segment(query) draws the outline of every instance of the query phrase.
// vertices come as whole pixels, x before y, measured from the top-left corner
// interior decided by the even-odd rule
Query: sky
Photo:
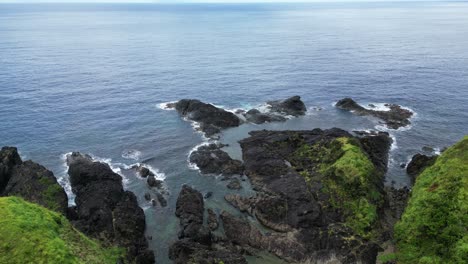
[[[326,1],[328,2],[332,1],[337,2],[363,1],[370,1],[368,2],[377,1],[391,1],[389,0],[0,0],[0,3],[27,3],[50,2],[60,2],[67,3],[86,2],[90,2],[94,3],[98,2],[117,3],[201,3],[199,2],[206,3],[245,3],[274,2],[278,3],[293,2],[322,2]]]

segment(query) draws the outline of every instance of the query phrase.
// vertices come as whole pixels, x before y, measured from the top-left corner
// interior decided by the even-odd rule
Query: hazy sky
[[[206,3],[210,2],[211,3],[244,3],[271,2],[328,2],[332,1],[333,2],[339,2],[362,1],[370,1],[368,2],[377,1],[391,1],[389,0],[0,0],[0,3],[26,3],[49,2],[92,2],[94,3],[99,2],[103,2],[118,3],[116,2],[125,3],[185,3],[195,3],[199,2]]]

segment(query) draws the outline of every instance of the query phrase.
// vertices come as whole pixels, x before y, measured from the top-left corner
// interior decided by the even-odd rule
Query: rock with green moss
[[[68,201],[67,195],[63,189],[58,183],[53,173],[37,163],[30,161],[22,161],[17,152],[16,148],[6,147],[0,151],[2,159],[0,167],[6,168],[3,173],[3,179],[5,179],[5,186],[1,194],[3,196],[19,196],[31,202],[39,204],[49,209],[65,214],[67,209]]]
[[[1,197],[0,202],[0,263],[9,264],[36,263],[67,264],[84,263],[89,264],[93,263],[98,264],[115,264],[122,255],[124,250],[117,248],[105,248],[98,242],[88,238],[73,227],[64,216],[39,205],[27,202],[21,198],[17,197]]]
[[[379,247],[377,243],[381,238],[382,229],[380,224],[385,199],[383,183],[391,140],[387,133],[380,133],[358,137],[343,130],[334,128],[327,130],[316,129],[308,131],[255,131],[250,133],[250,137],[241,141],[245,171],[257,193],[256,197],[245,199],[250,205],[243,204],[244,211],[250,212],[264,226],[273,230],[270,235],[274,240],[262,236],[261,241],[269,241],[265,243],[255,243],[247,236],[236,237],[237,243],[268,251],[286,260],[295,262],[336,260],[342,263],[375,263]],[[246,225],[228,226],[236,221],[223,222],[224,228],[228,230],[247,228]],[[249,230],[239,230],[230,234],[249,234]]]
[[[468,257],[468,136],[465,136],[462,140],[442,153],[437,159],[434,164],[428,167],[417,177],[406,209],[401,220],[395,227],[395,234],[398,249],[397,258],[399,263],[467,263]]]

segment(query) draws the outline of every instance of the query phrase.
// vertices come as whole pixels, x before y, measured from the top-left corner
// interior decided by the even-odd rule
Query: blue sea
[[[234,158],[242,158],[237,141],[247,136],[249,131],[261,129],[305,129],[339,127],[349,130],[385,129],[374,119],[358,116],[336,109],[332,104],[344,97],[352,97],[362,104],[397,103],[416,112],[410,127],[389,131],[394,139],[386,181],[388,185],[405,186],[410,182],[402,166],[417,152],[435,153],[452,144],[468,133],[468,2],[388,2],[382,3],[245,4],[200,4],[168,5],[146,4],[0,4],[0,145],[18,146],[23,159],[31,159],[51,169],[63,185],[68,188],[66,168],[63,157],[67,152],[78,151],[92,154],[96,159],[107,162],[124,177],[126,188],[135,192],[146,215],[151,248],[155,250],[158,263],[169,263],[167,254],[168,244],[177,239],[178,220],[174,215],[174,205],[182,184],[187,183],[203,192],[215,191],[205,206],[218,210],[233,210],[223,200],[227,184],[218,177],[201,175],[190,167],[186,159],[190,150],[205,140],[192,128],[192,124],[181,119],[176,112],[161,109],[160,104],[185,98],[194,98],[230,109],[255,107],[266,101],[300,95],[309,109],[306,116],[279,123],[260,125],[247,124],[224,132],[220,140],[231,145],[226,149]],[[138,162],[148,164],[165,183],[169,207],[153,207],[142,198],[149,190],[144,179],[138,177],[127,167]],[[250,258],[251,263],[273,263],[273,260]],[[246,181],[242,193],[247,194],[251,192]]]

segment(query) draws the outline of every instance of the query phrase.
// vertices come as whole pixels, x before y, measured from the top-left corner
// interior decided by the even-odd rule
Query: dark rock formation
[[[166,207],[167,206],[167,202],[163,195],[162,194],[158,192],[156,195],[157,197],[157,199],[159,203],[162,207]]]
[[[385,187],[385,205],[383,206],[384,212],[384,216],[381,220],[382,224],[384,228],[383,240],[389,240],[393,239],[393,226],[400,220],[403,213],[406,207],[410,194],[410,190],[406,187],[398,189],[391,187]]]
[[[169,251],[169,256],[176,264],[195,263],[211,263],[216,264],[220,263],[245,264],[247,263],[242,255],[234,251],[231,247],[227,247],[220,243],[215,245],[213,235],[209,229],[203,225],[204,207],[203,197],[200,192],[184,184],[177,200],[176,207],[176,216],[180,218],[180,222],[181,230],[179,234],[179,240],[172,244]]]
[[[241,189],[242,187],[240,182],[239,179],[235,178],[233,178],[233,180],[232,178],[227,186],[228,189],[237,190]]]
[[[147,192],[147,193],[144,194],[144,196],[145,200],[150,201],[151,199],[151,194]]]
[[[336,107],[345,110],[351,111],[359,115],[368,115],[376,117],[384,121],[384,122],[388,128],[395,129],[406,126],[410,124],[409,118],[411,118],[413,114],[410,110],[404,109],[400,106],[395,104],[385,104],[391,110],[387,111],[379,111],[367,109],[363,107],[350,98],[344,98],[336,103]]]
[[[179,114],[185,117],[190,120],[200,123],[200,130],[208,136],[212,136],[218,133],[223,129],[231,127],[236,127],[240,125],[241,121],[236,115],[223,109],[214,106],[210,104],[204,103],[198,100],[192,99],[183,99],[172,105],[168,105],[168,107],[172,107],[176,109]]]
[[[284,100],[271,101],[267,102],[271,107],[271,111],[274,112],[282,113],[288,115],[297,116],[304,115],[307,110],[305,104],[301,101],[300,96],[294,96]]]
[[[162,186],[163,181],[156,179],[154,175],[149,175],[147,179],[147,183],[150,187],[154,187],[159,188]]]
[[[247,251],[251,248],[268,251],[285,260],[294,262],[334,260],[343,263],[375,263],[379,247],[373,241],[384,239],[375,234],[385,233],[380,228],[379,222],[383,217],[382,203],[384,205],[383,175],[386,169],[391,140],[386,133],[378,133],[354,137],[347,132],[339,129],[320,130],[316,129],[309,131],[255,131],[250,133],[251,137],[240,141],[243,153],[245,172],[257,192],[257,196],[246,198],[234,195],[226,195],[225,199],[243,212],[254,216],[263,225],[273,230],[270,234],[264,235],[246,220],[223,213],[221,217],[227,238]],[[360,214],[364,218],[355,218]]]
[[[437,158],[437,156],[428,156],[421,154],[418,153],[413,156],[411,160],[408,164],[406,169],[407,173],[410,177],[413,184],[414,184],[416,178],[425,168],[430,166],[434,164]]]
[[[142,165],[139,165],[135,167],[135,168],[141,177],[145,178],[149,176],[153,176],[153,177],[155,176],[154,173],[153,173],[146,167]]]
[[[68,199],[66,193],[58,183],[53,173],[42,166],[31,161],[27,161],[23,162],[18,154],[17,149],[12,147],[4,147],[0,152],[0,194],[3,196],[19,196],[30,202],[39,204],[47,208],[61,213],[65,215],[67,214]]]
[[[126,259],[132,263],[154,263],[154,253],[148,249],[148,244],[144,234],[146,225],[144,212],[138,205],[135,195],[131,192],[123,190],[122,180],[121,176],[113,172],[107,164],[93,161],[90,156],[75,152],[66,157],[69,167],[68,171],[73,191],[76,195],[76,209],[77,219],[72,222],[79,230],[88,235],[110,244],[123,247],[127,250]]]
[[[244,116],[248,122],[254,123],[257,124],[262,124],[268,122],[283,122],[287,120],[285,117],[277,114],[267,113],[263,113],[261,112],[257,109],[251,109],[244,114]]]
[[[215,231],[219,226],[218,219],[216,213],[212,210],[214,209],[209,208],[208,210],[207,208],[208,217],[207,221],[208,227],[211,231]]]
[[[203,174],[222,174],[228,176],[235,174],[242,174],[243,170],[243,166],[241,161],[235,160],[231,158],[228,154],[221,149],[223,145],[219,145],[212,143],[214,144],[205,145],[200,147],[196,150],[192,152],[189,158],[191,163],[195,163]]]

